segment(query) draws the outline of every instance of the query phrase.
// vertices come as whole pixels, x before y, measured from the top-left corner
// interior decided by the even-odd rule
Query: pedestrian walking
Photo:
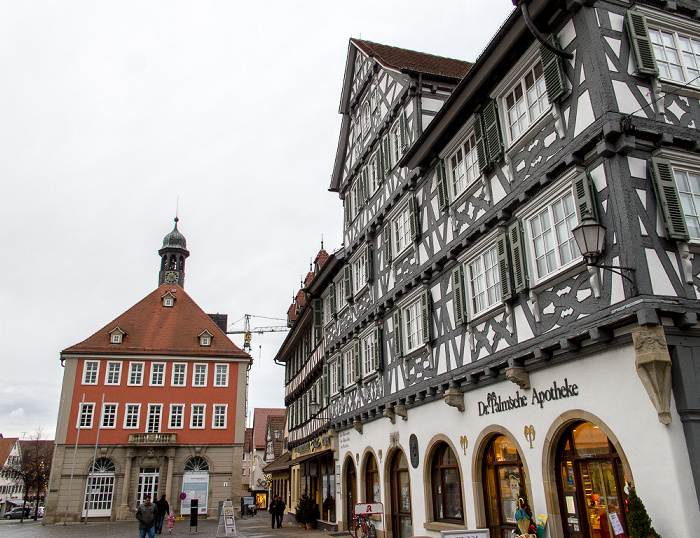
[[[151,496],[147,494],[144,498],[144,500],[137,509],[136,513],[136,517],[139,522],[139,538],[145,538],[146,534],[150,538],[154,537],[157,514],[157,508],[155,504],[151,502]]]
[[[173,530],[175,519],[174,513],[171,510],[168,516],[168,525],[167,523],[168,529],[168,533],[171,534]]]
[[[273,498],[272,501],[269,506],[268,510],[271,515],[271,528],[273,529],[275,528],[276,516],[276,498]]]
[[[170,511],[170,508],[165,495],[163,494],[159,500],[155,503],[157,507],[158,511],[158,516],[155,533],[162,534],[162,529],[164,520],[168,515]]]
[[[274,517],[277,524],[277,528],[282,528],[282,521],[286,505],[283,500],[281,496],[277,496],[275,504],[275,510]],[[274,529],[274,524],[273,527]]]

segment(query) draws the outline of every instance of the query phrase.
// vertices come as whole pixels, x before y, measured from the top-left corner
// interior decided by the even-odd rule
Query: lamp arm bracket
[[[614,273],[619,275],[630,282],[636,291],[636,283],[634,279],[623,272],[624,271],[630,271],[633,275],[636,273],[636,269],[631,267],[617,266],[599,264],[592,262],[587,262],[588,266],[596,267],[602,269],[607,269]]]

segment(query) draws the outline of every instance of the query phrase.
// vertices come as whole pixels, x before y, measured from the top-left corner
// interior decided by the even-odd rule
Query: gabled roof
[[[257,408],[254,410],[253,431],[253,450],[261,449],[264,450],[266,446],[266,429],[269,416],[280,416],[284,417],[286,412],[286,408]]]
[[[404,72],[416,72],[436,75],[459,79],[465,76],[473,64],[469,62],[418,52],[412,50],[380,44],[369,41],[352,38],[351,40],[362,52],[378,61],[382,66]]]
[[[173,355],[208,356],[235,359],[250,359],[249,355],[236,346],[218,326],[192,299],[181,287],[171,284],[163,284],[131,308],[85,340],[64,350],[61,354],[86,354]],[[111,344],[108,332],[118,325],[125,333],[121,344]],[[172,292],[177,299],[173,307],[164,308],[160,297],[167,291]],[[213,336],[210,347],[202,347],[197,336],[204,330],[208,330]]]
[[[4,466],[14,447],[18,440],[18,438],[0,438],[0,468]]]
[[[281,455],[282,451],[283,442],[284,436],[284,432],[285,416],[276,416],[272,415],[268,417],[268,422],[270,431],[273,436],[273,452],[274,450],[273,458],[277,458]],[[280,439],[276,441],[274,438],[274,431],[277,429],[280,433]]]

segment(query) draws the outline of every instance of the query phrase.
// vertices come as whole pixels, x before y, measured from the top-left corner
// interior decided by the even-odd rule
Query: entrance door
[[[407,459],[402,451],[397,451],[392,460],[391,469],[391,496],[393,538],[409,538],[413,536],[412,530],[411,509],[411,498],[409,472]]]
[[[557,478],[563,525],[567,538],[614,538],[613,524],[619,521],[627,534],[627,527],[624,507],[626,498],[624,490],[627,483],[618,455],[605,434],[597,427],[590,423],[580,423],[567,430],[560,443],[557,463],[559,470]]]
[[[137,490],[137,507],[142,503],[146,495],[150,495],[152,501],[155,501],[157,496],[158,488],[159,468],[140,468]]]
[[[346,506],[347,522],[348,522],[347,527],[350,531],[354,530],[354,506],[357,501],[356,491],[357,485],[356,469],[353,461],[349,460],[348,466],[346,470],[345,491]]]

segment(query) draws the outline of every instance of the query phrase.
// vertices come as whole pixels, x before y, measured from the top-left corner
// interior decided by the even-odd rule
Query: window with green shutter
[[[463,266],[460,264],[452,270],[453,305],[456,326],[466,323],[468,319],[466,307]]]
[[[511,257],[512,269],[514,288],[513,290],[516,294],[527,289],[527,272],[525,254],[522,242],[521,222],[518,220],[509,227],[508,232],[509,245]]]
[[[336,317],[337,313],[336,287],[334,282],[332,282],[329,287],[329,300],[331,315]]]
[[[637,73],[641,75],[656,76],[659,74],[655,59],[653,48],[648,29],[645,16],[643,14],[632,11],[627,11],[625,17],[625,25],[630,42],[630,46],[637,68]]]
[[[355,381],[360,381],[362,377],[362,370],[360,356],[360,340],[355,340],[354,344],[353,353],[353,364],[355,372]]]
[[[372,283],[373,281],[374,266],[373,259],[373,252],[372,243],[367,243],[365,247],[365,282]]]
[[[313,311],[313,320],[314,336],[314,340],[315,346],[319,344],[322,338],[323,334],[323,302],[321,298],[314,298],[312,303]]]
[[[399,119],[400,127],[400,141],[401,153],[403,153],[407,147],[409,143],[408,127],[405,112],[402,112]]]
[[[383,241],[384,255],[385,261],[388,265],[392,260],[392,223],[391,221],[384,224],[383,235]]]
[[[420,237],[420,231],[419,206],[416,194],[412,194],[409,198],[410,226],[411,237],[413,241],[417,241]]]
[[[352,266],[348,263],[344,268],[344,291],[345,299],[348,303],[352,302],[353,296],[352,270]]]
[[[478,163],[481,170],[487,170],[490,166],[490,162],[488,158],[487,145],[486,138],[484,130],[482,114],[480,113],[475,116],[474,126],[475,142],[476,146]]]
[[[447,187],[446,170],[444,159],[440,159],[437,164],[436,169],[436,180],[438,197],[439,209],[444,211],[448,207],[449,203]]]
[[[595,218],[597,218],[597,212],[593,190],[590,178],[588,174],[583,171],[572,180],[572,184],[578,217],[580,223],[585,214],[589,213]]]
[[[511,266],[509,258],[507,235],[506,233],[502,233],[497,237],[496,241],[499,275],[501,290],[501,297],[503,301],[508,301],[514,298],[513,289],[511,283]]]
[[[481,115],[482,119],[488,158],[488,167],[499,161],[503,155],[503,144],[498,115],[498,108],[495,100],[491,100],[485,107]]]
[[[403,353],[402,321],[401,309],[397,308],[393,315],[393,328],[394,350],[394,354],[396,358],[402,357]]]
[[[648,167],[665,226],[669,238],[681,241],[687,241],[690,237],[679,192],[671,162],[665,159],[653,157],[648,162]],[[694,206],[692,201],[694,197],[689,184],[689,207]]]
[[[549,102],[554,103],[568,92],[568,86],[563,67],[562,57],[541,44],[540,47],[540,53],[546,88]],[[556,48],[561,49],[557,38],[553,33],[547,37],[547,41]]]
[[[427,343],[431,342],[433,333],[432,328],[432,297],[429,290],[425,290],[421,295],[421,300],[420,298],[421,306],[422,330],[422,335],[423,343]]]
[[[379,371],[383,370],[383,333],[382,329],[377,325],[374,329],[375,355],[374,356],[374,370]]]

